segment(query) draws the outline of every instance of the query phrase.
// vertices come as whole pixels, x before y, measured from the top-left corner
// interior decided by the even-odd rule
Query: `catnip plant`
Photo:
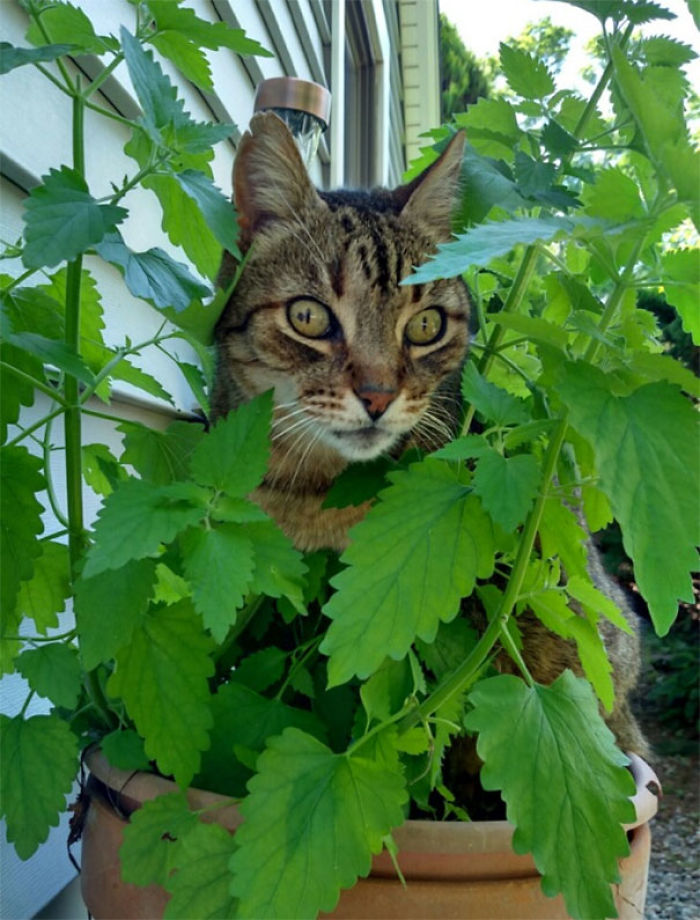
[[[180,420],[163,432],[115,418],[124,441],[121,456],[80,437],[84,413],[109,414],[110,383],[121,380],[161,397],[163,386],[129,360],[154,344],[171,353],[206,410],[210,331],[230,291],[209,295],[222,248],[236,253],[236,214],[210,177],[211,146],[227,138],[232,126],[194,122],[152,52],[153,47],[202,90],[212,87],[205,49],[266,53],[241,32],[202,20],[182,3],[141,0],[118,36],[97,35],[86,14],[68,2],[20,1],[28,16],[27,47],[1,46],[3,70],[33,65],[72,100],[73,161],[56,164],[26,198],[23,239],[5,246],[4,258],[21,260],[19,273],[2,277],[2,669],[27,679],[27,701],[17,717],[2,716],[2,813],[19,856],[30,858],[64,809],[83,749],[97,743],[116,767],[149,770],[225,795],[238,804],[245,821],[232,837],[190,810],[184,794],[159,797],[132,816],[121,853],[123,878],[136,884],[161,883],[171,894],[167,917],[311,917],[334,906],[408,815],[466,818],[443,776],[443,756],[456,736],[476,734],[484,789],[500,791],[521,852],[532,852],[547,894],[562,892],[572,917],[614,916],[610,886],[628,846],[621,824],[631,818],[634,784],[598,710],[612,705],[610,666],[597,627],[602,616],[625,628],[620,611],[592,583],[586,564],[586,536],[616,519],[658,635],[668,634],[680,599],[691,600],[698,536],[696,377],[667,354],[653,315],[637,304],[639,290],[661,291],[698,343],[697,158],[683,114],[690,92],[681,67],[695,56],[689,46],[660,35],[629,44],[636,25],[673,16],[654,2],[574,2],[600,20],[606,59],[589,99],[557,87],[545,65],[524,51],[502,45],[499,63],[512,95],[481,101],[436,130],[409,177],[437,157],[455,131],[465,128],[464,193],[454,238],[407,280],[414,282],[464,274],[472,292],[478,326],[461,384],[465,407],[460,436],[434,454],[349,468],[326,499],[339,506],[375,499],[344,554],[300,553],[249,497],[266,473],[272,410],[270,393],[242,406],[210,429]],[[84,260],[94,256],[117,266],[129,291],[163,316],[163,327],[150,341],[111,349],[104,343],[100,292]],[[126,124],[133,174],[114,181],[111,195],[95,198],[86,181],[85,109]],[[586,678],[567,672],[547,687],[533,681],[519,651],[518,617],[525,609],[577,646]],[[182,248],[198,275],[157,248],[133,252],[120,233],[131,188],[154,191],[170,241]],[[127,120],[96,101],[98,87],[123,64],[143,114]],[[59,503],[49,461],[59,424],[65,429],[66,504]],[[86,529],[81,508],[85,484],[105,497],[96,525]],[[86,53],[103,55],[104,67],[90,82],[77,75],[70,58]],[[481,635],[460,614],[460,602],[471,595],[488,614]],[[512,656],[520,675],[496,675],[488,666],[499,644]],[[184,338],[199,354],[204,371],[178,358],[175,345]],[[76,626],[58,634],[57,615],[71,602]],[[47,716],[26,712],[35,694],[54,704]],[[41,398],[48,409],[29,424],[22,412]],[[206,877],[189,858],[190,851],[208,856]],[[57,524],[45,533],[45,509]],[[335,863],[326,854],[341,839]]]

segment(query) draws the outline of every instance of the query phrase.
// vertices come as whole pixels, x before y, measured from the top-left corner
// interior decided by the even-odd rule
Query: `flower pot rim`
[[[412,850],[422,845],[416,841],[425,838],[425,847],[433,848],[435,835],[440,834],[440,846],[446,852],[461,852],[474,849],[493,851],[509,848],[514,826],[508,821],[437,821],[426,819],[408,819],[392,832],[400,848],[410,837]],[[137,804],[153,799],[158,796],[182,791],[176,783],[156,774],[143,771],[126,771],[111,765],[99,747],[95,746],[86,752],[85,761],[91,773],[106,786]],[[623,825],[626,831],[647,823],[657,812],[661,785],[653,769],[638,755],[629,754],[630,768],[637,786],[636,794],[631,798],[637,815],[634,821]],[[186,793],[191,806],[197,809],[217,806],[217,821],[230,829],[234,829],[243,821],[235,803],[222,810],[221,801],[231,797],[189,786]]]

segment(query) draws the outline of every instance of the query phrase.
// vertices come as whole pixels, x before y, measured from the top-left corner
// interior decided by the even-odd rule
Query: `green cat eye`
[[[428,345],[436,341],[442,336],[445,326],[445,319],[443,311],[438,308],[427,308],[414,315],[405,326],[405,337],[409,343],[417,345]]]
[[[304,298],[300,298],[289,303],[287,307],[287,318],[293,329],[300,334],[310,338],[322,338],[326,336],[332,331],[334,324],[334,317],[330,310],[318,301]]]

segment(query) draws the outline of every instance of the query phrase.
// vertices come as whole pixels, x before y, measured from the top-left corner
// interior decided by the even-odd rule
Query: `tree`
[[[465,111],[468,106],[473,104],[481,97],[489,97],[490,81],[481,64],[473,53],[466,48],[455,27],[444,14],[440,14],[441,103],[443,120],[449,120],[453,114]]]

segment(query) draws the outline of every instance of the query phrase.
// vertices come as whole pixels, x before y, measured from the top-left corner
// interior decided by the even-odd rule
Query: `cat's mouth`
[[[336,449],[347,458],[352,460],[371,459],[375,457],[392,446],[396,439],[396,435],[373,425],[347,430],[331,429],[329,433]]]

